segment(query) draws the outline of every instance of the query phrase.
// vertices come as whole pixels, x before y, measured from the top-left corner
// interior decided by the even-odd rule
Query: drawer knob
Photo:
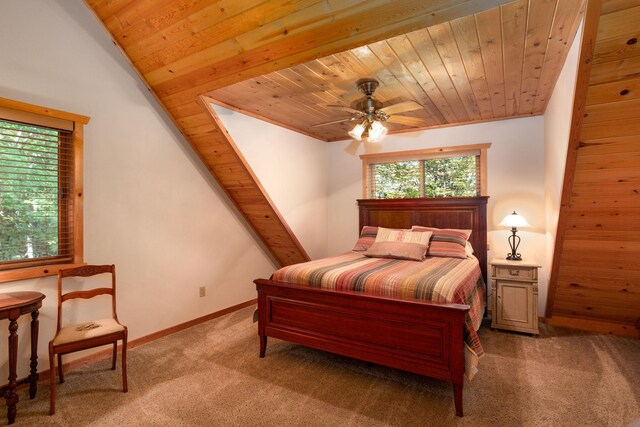
[[[510,269],[509,272],[510,275],[513,276],[519,276],[520,272],[520,270],[516,270]]]

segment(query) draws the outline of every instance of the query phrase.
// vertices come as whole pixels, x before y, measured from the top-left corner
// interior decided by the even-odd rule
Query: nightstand
[[[534,262],[526,261],[510,261],[503,259],[493,258],[490,262],[491,267],[492,299],[492,328],[496,328],[538,335],[538,269],[540,265]]]

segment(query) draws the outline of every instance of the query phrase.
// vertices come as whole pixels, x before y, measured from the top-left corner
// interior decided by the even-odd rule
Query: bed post
[[[257,292],[258,294],[258,308],[258,333],[260,342],[260,346],[259,357],[263,358],[265,357],[267,341],[266,329],[267,311],[267,299],[266,295],[263,291],[258,288]]]
[[[455,409],[457,417],[463,417],[463,385],[461,384],[457,384],[453,383],[454,393]]]
[[[463,417],[463,390],[465,366],[464,341],[464,324],[468,310],[458,316],[452,324],[451,333],[451,380],[453,384],[455,410],[458,417]]]

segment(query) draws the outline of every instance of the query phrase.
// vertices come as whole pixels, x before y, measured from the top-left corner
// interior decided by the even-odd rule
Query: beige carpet
[[[29,402],[26,390],[21,391],[16,425],[107,426],[124,425],[271,426],[443,426],[455,425],[490,426],[626,426],[640,416],[640,341],[610,336],[594,335],[543,326],[540,338],[481,328],[481,338],[487,354],[481,360],[480,371],[474,380],[465,384],[465,418],[454,416],[451,384],[270,339],[265,360],[258,358],[257,326],[251,322],[252,308],[248,308],[134,349],[129,354],[129,393],[122,394],[120,371],[109,371],[110,362],[104,361],[66,374],[65,383],[58,388],[57,415],[48,417],[48,383],[40,383],[37,399]]]

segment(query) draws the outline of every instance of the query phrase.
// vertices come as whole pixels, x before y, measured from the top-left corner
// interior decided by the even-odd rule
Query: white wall
[[[84,188],[85,260],[90,263],[116,263],[118,275],[118,314],[133,339],[219,310],[255,298],[254,278],[270,276],[275,268],[271,260],[229,203],[224,194],[135,74],[85,4],[79,0],[5,0],[0,3],[0,69],[0,96],[90,116],[92,121],[85,127]],[[39,360],[41,369],[48,367],[47,346],[55,331],[56,311],[56,279],[47,278],[0,284],[0,291],[37,290],[46,294],[40,317]],[[324,204],[311,199],[323,191],[324,171],[307,168],[305,179],[296,181],[295,193],[305,196],[292,201],[285,194],[277,197],[286,207],[281,212],[297,224],[318,221],[323,228],[323,214],[306,218],[312,205],[325,213]],[[28,373],[28,318],[19,321],[19,377]],[[323,256],[326,251],[326,234],[323,230],[316,235],[303,233],[302,243],[310,253]],[[289,159],[286,151],[279,154],[282,161],[294,164],[304,157],[303,152],[292,152]],[[0,355],[0,377],[7,378],[7,356],[4,350]],[[92,307],[68,318],[78,321],[91,314]],[[0,340],[6,343],[7,327],[0,324]],[[198,298],[199,286],[207,286],[207,297]],[[264,180],[271,188],[278,180],[270,177]],[[263,152],[268,151],[263,137]],[[268,132],[275,137],[281,136],[276,132]]]
[[[327,150],[324,142],[270,123],[212,104],[214,109],[269,196],[312,259],[321,258],[327,256]]]
[[[544,179],[546,219],[547,224],[546,233],[546,262],[551,267],[553,256],[564,175],[573,105],[578,64],[582,34],[582,25],[580,25],[564,65],[544,114],[544,125],[545,155],[544,159],[545,175]],[[546,295],[540,299],[541,306],[546,306]],[[550,271],[546,272],[550,276]]]
[[[522,241],[519,251],[527,259],[535,259],[546,268],[545,245],[546,216],[544,209],[544,150],[543,117],[523,118],[443,128],[417,132],[389,135],[380,144],[361,143],[354,152],[355,144],[351,141],[329,143],[329,163],[331,171],[329,175],[328,219],[329,255],[347,251],[352,247],[358,236],[358,213],[355,199],[362,198],[362,162],[358,156],[363,153],[387,152],[492,142],[487,154],[488,168],[488,239],[491,249],[488,257],[505,257],[509,250],[507,239],[510,231],[497,225],[505,216],[515,210],[527,219],[533,227],[519,231]],[[546,280],[541,279],[540,288],[546,290]]]

